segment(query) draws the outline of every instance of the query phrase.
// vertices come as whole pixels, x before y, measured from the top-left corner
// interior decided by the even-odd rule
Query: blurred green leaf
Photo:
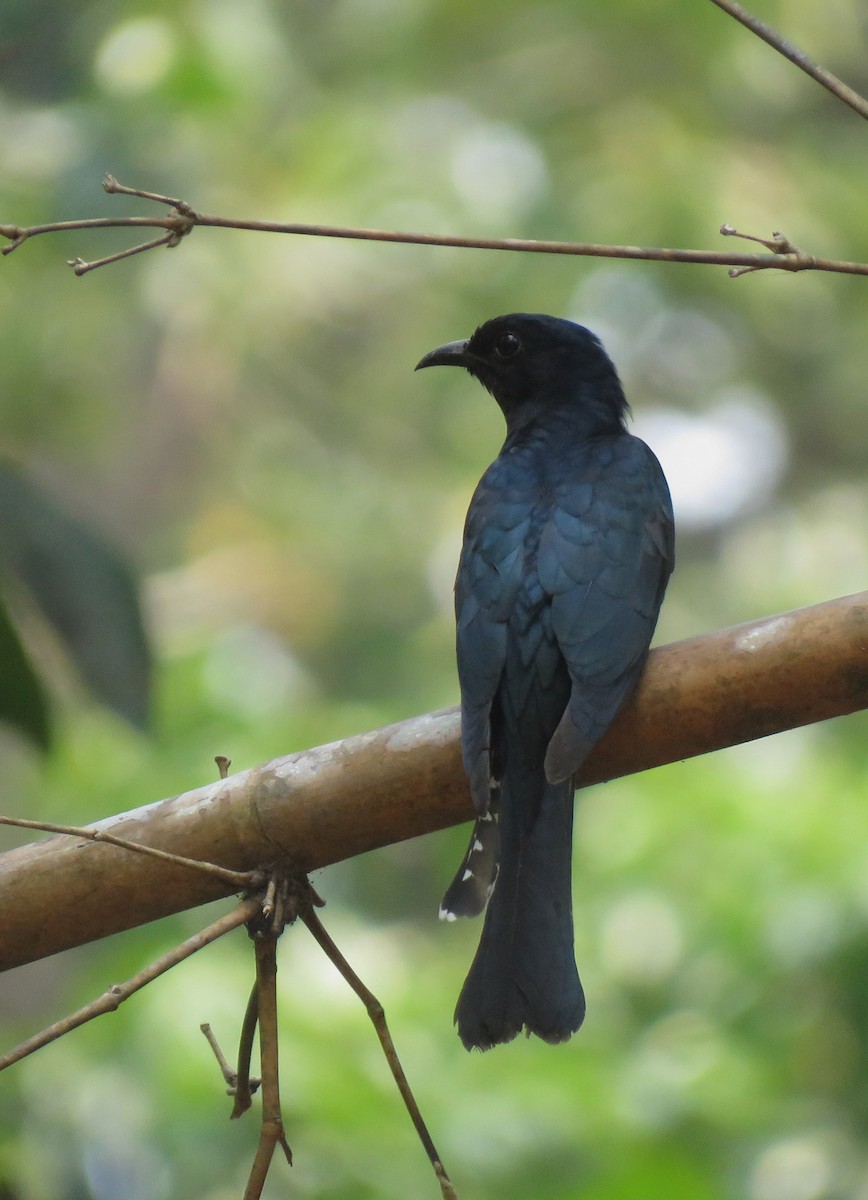
[[[51,740],[50,711],[45,693],[35,670],[8,615],[5,605],[0,601],[0,720],[15,726],[43,750],[48,750]]]
[[[11,463],[0,463],[0,566],[18,580],[56,632],[85,682],[101,701],[138,728],[147,726],[151,665],[135,581],[128,565],[100,536],[66,512]]]

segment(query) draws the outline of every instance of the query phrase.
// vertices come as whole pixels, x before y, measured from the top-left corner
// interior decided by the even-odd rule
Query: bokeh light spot
[[[97,80],[106,91],[118,95],[132,95],[149,91],[162,81],[174,63],[176,47],[174,33],[168,21],[154,17],[129,20],[114,27],[102,42],[97,52],[94,67]]]

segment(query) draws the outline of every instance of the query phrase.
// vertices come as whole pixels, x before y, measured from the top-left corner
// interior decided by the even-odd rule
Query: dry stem
[[[301,909],[300,917],[324,952],[362,1002],[375,1029],[391,1072],[421,1142],[431,1163],[445,1200],[457,1200],[456,1193],[430,1135],[399,1059],[387,1025],[382,1005],[354,971],[328,933],[313,908]]]
[[[0,1057],[0,1072],[44,1046],[99,1016],[115,1010],[127,999],[156,978],[220,937],[253,918],[260,910],[260,899],[254,897],[244,900],[235,908],[167,953],[125,982],[113,985],[102,995],[76,1012],[56,1022]]]
[[[89,218],[31,226],[0,225],[0,235],[10,240],[0,253],[8,254],[30,238],[44,234],[83,229],[113,227],[157,227],[167,230],[165,235],[101,259],[87,261],[80,258],[69,260],[76,274],[81,275],[139,253],[163,246],[174,247],[197,226],[285,234],[472,249],[494,250],[529,253],[716,265],[738,268],[739,272],[777,269],[793,272],[808,270],[861,275],[868,274],[868,264],[822,258],[791,249],[785,252],[773,250],[767,254],[735,254],[719,251],[523,239],[482,238],[301,223],[270,222],[214,216],[197,212],[185,202],[142,190],[123,187],[109,175],[104,185],[109,192],[137,196],[176,208],[173,213],[164,217]],[[769,246],[774,242],[753,238]]]
[[[259,1200],[275,1150],[278,1145],[282,1148],[289,1164],[292,1165],[292,1153],[286,1138],[280,1105],[276,981],[276,949],[278,934],[269,931],[257,933],[254,937],[256,961],[256,984],[262,1081],[262,1123],[259,1142],[244,1195],[244,1200]]]
[[[261,886],[265,878],[260,870],[237,872],[210,862],[186,857],[118,837],[106,831],[89,827],[72,826],[0,815],[0,825],[4,825],[81,838],[94,842],[101,842],[126,850],[210,875],[238,890],[244,890]]]
[[[736,0],[711,0],[714,4],[733,17],[798,67],[864,118],[868,120],[868,100],[844,83],[829,71],[815,63],[801,50],[785,37],[750,13]]]

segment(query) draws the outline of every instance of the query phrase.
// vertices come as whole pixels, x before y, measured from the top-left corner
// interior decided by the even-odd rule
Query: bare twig
[[[238,1091],[238,1072],[230,1066],[209,1023],[202,1023],[199,1028],[208,1042],[217,1062],[227,1087],[227,1095],[236,1095]],[[261,1083],[260,1079],[248,1078],[248,1091],[251,1095],[257,1091]],[[255,995],[255,989],[251,995]],[[247,1108],[250,1104],[249,1098]]]
[[[773,232],[770,239],[766,239],[739,231],[728,222],[720,226],[719,233],[723,236],[736,237],[763,245],[775,255],[800,257],[801,253],[790,241],[786,235],[779,231]],[[749,273],[758,268],[750,266],[730,269],[728,273],[731,278],[736,278]]]
[[[723,236],[735,237],[755,242],[763,246],[776,255],[797,255],[801,253],[790,241],[786,235],[780,231],[773,232],[769,240],[755,235],[743,233],[730,224],[726,223],[720,226],[719,233]]]
[[[106,174],[103,183],[103,189],[110,194],[122,194],[164,204],[175,209],[179,216],[195,219],[197,214],[185,200],[173,198],[160,194],[128,187],[121,184],[112,174]]]
[[[166,230],[166,235],[110,256],[89,262],[78,258],[69,261],[77,275],[82,275],[97,268],[163,245],[174,246],[196,226],[296,235],[446,247],[544,254],[715,265],[754,271],[776,269],[792,272],[807,270],[863,275],[868,274],[868,264],[822,258],[798,252],[759,254],[735,254],[719,251],[522,239],[482,238],[301,223],[281,223],[222,217],[199,213],[185,202],[153,193],[124,187],[108,176],[113,186],[104,185],[108,191],[140,197],[173,207],[176,211],[164,217],[94,218],[51,223],[26,227],[0,223],[0,236],[10,239],[0,252],[7,255],[30,238],[43,234],[82,229],[113,227],[157,227]]]
[[[10,243],[0,248],[0,253],[7,256],[30,238],[44,234],[82,229],[115,228],[166,228],[171,218],[161,217],[107,217],[99,218],[74,219],[69,221],[48,223],[26,227],[9,224],[0,224],[0,237],[6,237]]]
[[[205,1022],[200,1024],[200,1031],[205,1037],[216,1059],[224,1079],[228,1087],[233,1087],[235,1075],[228,1063],[216,1037],[209,1023]]]
[[[375,1029],[391,1072],[421,1142],[431,1163],[445,1200],[457,1200],[456,1193],[426,1126],[399,1059],[387,1025],[382,1005],[354,971],[328,933],[312,907],[300,910],[300,917],[324,952],[362,1002]]]
[[[76,837],[95,842],[101,842],[123,849],[207,874],[239,890],[260,887],[266,879],[260,870],[238,872],[207,861],[190,858],[124,839],[105,831],[89,827],[72,826],[0,815],[0,825],[5,825]]]
[[[278,939],[286,925],[294,922],[302,910],[323,906],[324,902],[319,896],[306,877],[286,870],[273,870],[265,890],[261,895],[260,917],[251,935],[257,937],[263,934]],[[259,1018],[260,988],[258,979],[251,992],[242,1025],[236,1071],[231,1073],[232,1085],[230,1093],[236,1097],[230,1119],[237,1119],[251,1107],[251,1097],[263,1081],[250,1078],[250,1065],[254,1038]],[[229,1078],[229,1066],[223,1066],[224,1077]]]
[[[175,233],[168,233],[162,236],[147,242],[89,262],[79,258],[67,260],[67,265],[71,266],[76,276],[82,276],[97,268],[111,264],[161,246],[167,246],[172,247],[178,244],[179,239]]]
[[[230,1119],[237,1119],[251,1107],[253,1094],[262,1080],[253,1080],[250,1073],[250,1067],[253,1043],[259,1016],[259,983],[255,983],[251,991],[242,1024],[235,1077],[234,1094],[235,1099]]]
[[[826,69],[813,62],[808,56],[785,37],[746,10],[735,0],[710,0],[714,4],[737,20],[864,118],[868,120],[868,100]]]
[[[256,963],[263,1111],[259,1143],[244,1194],[244,1200],[259,1200],[275,1150],[278,1145],[282,1148],[289,1164],[292,1165],[292,1153],[286,1138],[280,1105],[276,983],[276,948],[278,935],[270,929],[257,931],[254,937]]]
[[[254,897],[243,901],[231,911],[158,959],[126,982],[113,985],[101,996],[81,1009],[46,1028],[0,1058],[1,1071],[76,1028],[105,1013],[116,1010],[124,1001],[156,978],[220,937],[252,919],[260,910],[261,899]]]

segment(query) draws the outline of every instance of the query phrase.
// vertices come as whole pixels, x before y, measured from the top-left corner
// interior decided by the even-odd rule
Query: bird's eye
[[[518,336],[511,332],[507,332],[499,337],[495,345],[496,352],[500,358],[508,359],[516,356],[521,349],[522,344]]]

